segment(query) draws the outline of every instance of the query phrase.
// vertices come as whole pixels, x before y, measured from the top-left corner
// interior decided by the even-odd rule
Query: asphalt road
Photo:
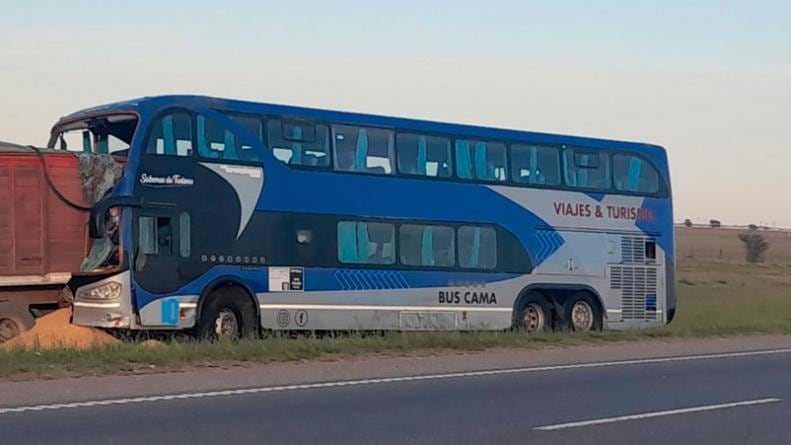
[[[453,375],[435,375],[430,378],[363,381],[356,384],[331,384],[258,388],[219,394],[214,393],[194,394],[182,399],[116,399],[103,405],[39,405],[16,411],[0,408],[0,444],[155,444],[159,443],[296,444],[644,444],[791,444],[791,351],[777,353],[685,360],[638,361],[604,366],[563,366],[502,372]],[[610,423],[590,425],[583,422],[603,419]],[[629,418],[646,413],[650,418]]]

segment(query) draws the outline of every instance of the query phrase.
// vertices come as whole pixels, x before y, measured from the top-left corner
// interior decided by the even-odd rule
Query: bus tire
[[[35,321],[32,315],[26,307],[8,302],[0,302],[0,344],[12,339],[30,329],[35,325]]]
[[[546,298],[539,291],[530,290],[520,298],[519,305],[515,313],[514,324],[514,328],[518,331],[524,332],[529,334],[550,331],[552,327],[552,316],[551,307]]]
[[[202,306],[196,328],[196,333],[199,338],[213,340],[224,338],[235,340],[243,338],[253,338],[257,336],[259,323],[256,308],[250,296],[242,288],[230,286],[213,290],[206,298]]]
[[[564,302],[564,327],[575,332],[581,332],[598,331],[602,330],[603,322],[603,316],[601,307],[598,301],[589,292],[579,292],[574,294]]]

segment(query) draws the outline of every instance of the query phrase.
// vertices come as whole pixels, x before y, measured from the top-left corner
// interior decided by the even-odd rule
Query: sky
[[[108,102],[155,94],[197,94],[527,130],[647,142],[667,147],[670,159],[676,218],[703,222],[714,218],[730,224],[759,223],[791,227],[791,28],[791,1],[666,0],[448,1],[230,1],[16,1],[0,0],[3,20],[0,37],[0,140],[45,145],[53,122],[70,112]]]

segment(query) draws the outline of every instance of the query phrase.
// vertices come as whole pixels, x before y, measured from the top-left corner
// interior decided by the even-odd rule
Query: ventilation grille
[[[645,237],[623,236],[621,239],[621,264],[638,264],[655,263],[655,258],[646,258],[646,243],[653,240]]]
[[[611,265],[610,270],[611,289],[622,290],[622,320],[655,320],[657,307],[657,284],[658,268],[650,266],[631,266]]]

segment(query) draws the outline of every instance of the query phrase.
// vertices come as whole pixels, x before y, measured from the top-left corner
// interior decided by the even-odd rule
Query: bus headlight
[[[79,299],[108,300],[120,298],[122,288],[122,284],[115,282],[110,282],[97,286],[78,290],[77,297]]]

